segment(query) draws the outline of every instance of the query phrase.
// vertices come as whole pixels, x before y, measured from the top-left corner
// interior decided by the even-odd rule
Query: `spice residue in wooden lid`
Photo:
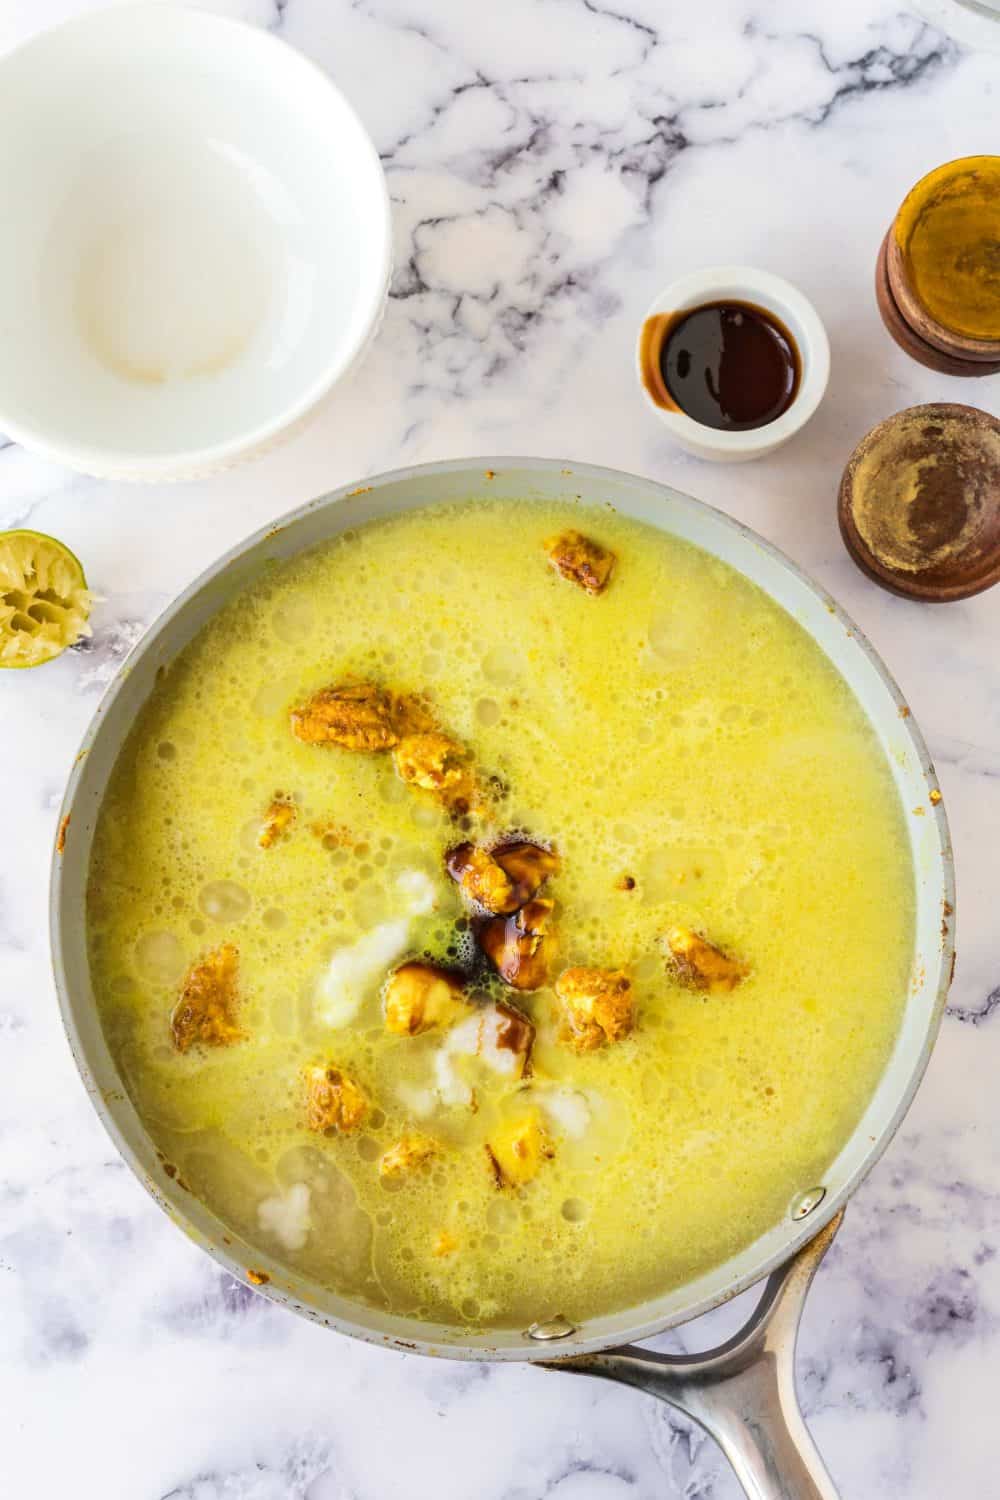
[[[839,515],[845,545],[865,572],[894,591],[931,601],[962,598],[989,586],[1000,578],[1000,421],[975,408],[949,403],[937,403],[904,410],[879,425],[859,444],[848,465],[841,485]]]

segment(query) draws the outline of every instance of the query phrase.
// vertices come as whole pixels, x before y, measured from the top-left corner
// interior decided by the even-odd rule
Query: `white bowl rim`
[[[779,317],[787,312],[789,321],[797,324],[802,334],[800,385],[793,402],[781,416],[763,426],[742,431],[727,431],[708,427],[681,411],[664,408],[654,401],[641,377],[641,326],[636,348],[637,370],[644,399],[664,424],[671,428],[678,438],[698,448],[724,455],[748,455],[773,449],[797,433],[814,414],[826,390],[830,369],[830,347],[825,327],[812,303],[794,284],[775,274],[749,265],[707,266],[676,278],[659,292],[645,313],[642,323],[655,314],[691,310],[706,301],[730,299],[753,302],[757,296],[768,300]]]
[[[343,344],[322,373],[275,415],[240,435],[199,447],[154,450],[62,443],[49,437],[43,427],[5,416],[0,393],[0,429],[12,440],[72,469],[97,475],[132,474],[153,479],[204,472],[224,466],[267,445],[308,416],[356,360],[374,334],[382,312],[391,269],[392,253],[391,202],[379,154],[363,121],[346,96],[320,65],[270,30],[230,17],[167,0],[130,0],[127,4],[106,6],[70,18],[30,36],[0,57],[0,79],[5,65],[31,48],[45,46],[58,35],[128,17],[141,18],[146,22],[166,22],[162,33],[173,37],[178,24],[220,33],[220,45],[237,34],[256,37],[265,46],[273,44],[286,65],[314,79],[357,125],[360,157],[381,187],[379,223],[371,226],[372,251],[378,250],[380,262],[379,293],[350,342]]]

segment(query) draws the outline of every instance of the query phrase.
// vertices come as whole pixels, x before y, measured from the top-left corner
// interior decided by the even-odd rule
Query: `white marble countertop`
[[[9,443],[0,450],[0,527],[27,524],[62,536],[83,558],[102,603],[92,643],[38,673],[8,673],[0,684],[0,770],[4,792],[0,924],[0,1495],[114,1500],[519,1500],[732,1499],[737,1489],[712,1445],[667,1409],[624,1390],[517,1367],[453,1366],[358,1346],[285,1313],[231,1281],[169,1224],[120,1162],[84,1096],[61,1031],[48,964],[45,888],[57,806],[78,740],[115,666],[160,608],[220,551],[294,504],[342,482],[408,461],[484,453],[532,453],[600,462],[662,478],[734,514],[782,546],[839,597],[890,663],[926,732],[943,781],[959,861],[959,963],[951,1008],[924,1087],[896,1142],[857,1197],[813,1292],[800,1343],[800,1383],[809,1420],[846,1500],[920,1500],[996,1493],[1000,1438],[993,1410],[1000,1362],[1000,956],[996,913],[1000,824],[1000,592],[936,610],[895,600],[864,581],[842,550],[835,521],[836,479],[853,444],[876,420],[909,403],[942,397],[996,408],[1000,383],[950,381],[911,364],[884,335],[871,294],[875,250],[903,191],[928,168],[949,157],[996,148],[1000,57],[966,54],[890,0],[502,0],[231,0],[216,7],[277,30],[325,66],[358,107],[383,154],[394,204],[397,266],[385,327],[359,375],[294,442],[247,469],[175,488],[134,488],[77,477]],[[637,321],[660,284],[689,267],[736,260],[758,263],[795,280],[816,303],[832,335],[831,390],[809,429],[771,460],[734,470],[684,458],[638,399],[630,367]],[[80,0],[8,0],[0,9],[0,48],[85,6]],[[709,1335],[689,1326],[688,1347]]]

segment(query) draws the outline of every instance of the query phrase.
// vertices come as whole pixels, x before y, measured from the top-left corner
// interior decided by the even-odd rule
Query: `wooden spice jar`
[[[895,341],[918,362],[939,372],[968,377],[1000,373],[1000,155],[963,157],[934,169],[910,190],[881,246],[876,271],[876,294],[882,319]]]
[[[941,603],[967,598],[1000,582],[1000,420],[979,409],[953,403],[932,403],[900,411],[876,426],[857,446],[844,472],[840,488],[838,514],[842,537],[853,560],[868,577],[894,593],[925,602]]]

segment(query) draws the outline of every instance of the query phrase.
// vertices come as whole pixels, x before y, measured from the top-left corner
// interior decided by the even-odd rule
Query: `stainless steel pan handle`
[[[843,1218],[843,1210],[787,1264],[769,1277],[757,1308],[741,1330],[719,1348],[702,1355],[657,1354],[634,1346],[549,1363],[551,1369],[600,1377],[631,1385],[672,1405],[698,1422],[720,1444],[750,1500],[838,1500],[836,1491],[806,1427],[798,1405],[795,1382],[795,1347],[800,1316],[812,1279]]]

